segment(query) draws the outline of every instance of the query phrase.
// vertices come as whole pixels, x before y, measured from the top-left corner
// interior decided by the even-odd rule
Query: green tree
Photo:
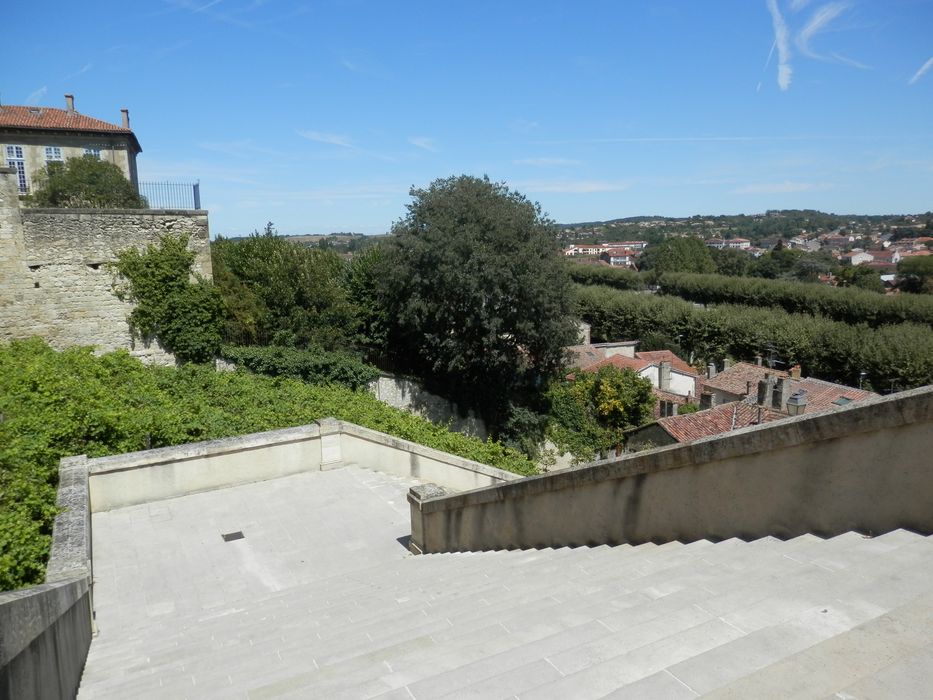
[[[743,276],[747,274],[751,263],[751,259],[749,254],[740,250],[729,248],[722,249],[711,249],[710,253],[715,265],[715,271],[719,274],[729,276]]]
[[[574,341],[577,332],[571,316],[570,281],[558,251],[555,225],[541,213],[540,207],[502,184],[468,176],[436,180],[426,189],[413,189],[407,215],[394,225],[387,252],[388,258],[381,281],[381,297],[391,324],[389,345],[397,360],[461,405],[476,408],[496,434],[505,420],[509,398],[535,392],[561,365],[562,347]]]
[[[607,364],[595,372],[577,372],[574,379],[554,382],[548,392],[551,408],[551,422],[548,428],[548,435],[560,449],[570,452],[578,462],[591,460],[597,455],[606,455],[612,450],[619,450],[623,442],[623,435],[626,430],[652,421],[655,401],[650,381],[639,376],[629,368],[621,369]]]
[[[933,256],[913,256],[902,259],[897,266],[900,290],[917,293],[933,293]]]
[[[717,270],[709,249],[703,241],[693,236],[671,237],[656,247],[649,247],[642,256],[641,261],[643,269],[649,270],[656,275],[666,272],[682,272],[711,273]]]
[[[188,237],[167,235],[162,237],[158,246],[149,245],[144,252],[129,248],[119,253],[114,268],[126,282],[116,284],[115,290],[119,298],[137,303],[129,317],[131,330],[144,338],[156,338],[164,349],[175,354],[177,359],[183,362],[209,362],[219,353],[224,313],[222,298],[214,286],[200,277],[191,282],[191,272],[195,254],[187,248]]]
[[[51,162],[37,175],[35,188],[28,201],[34,206],[73,208],[145,208],[147,204],[117,166],[111,163],[88,156],[71,158],[64,162]]]
[[[870,268],[859,266],[845,266],[840,268],[836,276],[840,287],[855,287],[880,293],[884,293],[884,285],[878,273]]]
[[[358,322],[344,286],[348,266],[335,251],[303,246],[279,236],[270,221],[262,233],[254,232],[248,239],[236,241],[219,238],[212,246],[215,280],[231,313],[227,320],[227,339],[238,345],[262,345],[273,344],[299,346],[318,345],[328,350],[341,349],[354,345]]]

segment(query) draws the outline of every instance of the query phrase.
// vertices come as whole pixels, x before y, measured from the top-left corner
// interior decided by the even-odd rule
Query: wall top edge
[[[149,466],[166,462],[181,461],[202,457],[217,455],[235,451],[265,447],[317,438],[321,435],[321,428],[317,423],[289,428],[178,445],[89,459],[89,471],[91,475]]]
[[[84,214],[105,215],[126,215],[130,214],[143,216],[164,215],[196,217],[207,217],[210,210],[198,209],[144,209],[132,208],[128,209],[110,208],[99,209],[91,208],[57,208],[35,207],[22,207],[21,210],[27,217],[31,214],[61,214],[80,215]]]
[[[504,481],[510,481],[521,479],[520,475],[478,462],[386,434],[378,431],[342,421],[336,421],[339,427],[339,432],[391,447],[407,451],[419,455],[445,462]]]

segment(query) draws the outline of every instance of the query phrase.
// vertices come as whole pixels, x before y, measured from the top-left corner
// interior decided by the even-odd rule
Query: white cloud
[[[534,167],[576,166],[582,164],[581,161],[571,159],[556,157],[540,157],[536,158],[528,158],[515,160],[511,161],[516,165],[526,165]]]
[[[814,36],[820,33],[837,17],[850,7],[844,2],[830,2],[816,10],[796,37],[796,43],[801,53],[811,58],[823,58],[811,49],[810,43]]]
[[[789,34],[788,29],[775,0],[765,0],[772,19],[774,34],[774,44],[778,53],[778,70],[777,81],[781,91],[785,91],[790,87],[792,76],[792,68],[790,64]]]
[[[908,82],[909,85],[913,85],[926,73],[933,67],[933,57],[931,57],[918,69]]]
[[[408,142],[417,147],[430,152],[437,152],[438,148],[433,138],[420,136],[422,137],[409,137]]]
[[[625,181],[532,181],[518,184],[518,189],[533,192],[561,193],[582,194],[608,192],[620,192],[630,188],[632,183]]]
[[[46,94],[48,90],[47,86],[43,86],[35,90],[26,97],[25,102],[26,105],[38,105],[41,100]]]
[[[87,63],[76,71],[66,76],[65,76],[64,80],[68,80],[79,76],[90,71],[93,67],[93,63]]]
[[[340,135],[321,132],[310,130],[297,130],[298,135],[308,140],[312,141],[346,148],[355,149],[356,147],[350,138]]]
[[[751,194],[782,194],[813,191],[821,191],[830,189],[834,186],[829,183],[814,183],[785,181],[780,183],[765,183],[751,184],[732,190],[731,194],[738,194],[742,195]]]

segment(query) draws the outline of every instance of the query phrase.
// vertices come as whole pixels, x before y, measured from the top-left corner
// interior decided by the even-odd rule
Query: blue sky
[[[273,221],[282,233],[385,232],[405,211],[409,188],[455,174],[489,175],[534,199],[556,220],[566,222],[643,215],[753,213],[772,208],[813,208],[841,213],[923,212],[933,208],[933,0],[621,0],[564,2],[533,0],[406,1],[176,0],[57,2],[9,3],[4,10],[6,68],[0,75],[2,102],[63,107],[63,93],[73,92],[79,112],[118,123],[120,107],[127,107],[144,151],[138,159],[142,180],[200,180],[213,234],[242,235]]]

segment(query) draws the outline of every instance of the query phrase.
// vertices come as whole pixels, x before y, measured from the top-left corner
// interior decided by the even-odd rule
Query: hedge
[[[933,329],[926,325],[903,323],[872,328],[866,323],[852,325],[818,316],[790,313],[777,309],[724,304],[706,309],[675,297],[650,295],[619,291],[606,287],[577,287],[575,293],[580,315],[591,324],[593,341],[635,339],[652,334],[665,334],[697,359],[720,360],[727,356],[750,359],[759,354],[767,356],[772,352],[787,366],[800,363],[805,375],[858,387],[860,381],[877,391],[901,390],[933,383]]]
[[[866,324],[873,327],[908,322],[933,325],[933,296],[908,294],[888,296],[852,287],[838,288],[800,282],[723,276],[710,274],[666,273],[659,278],[659,292],[704,304],[736,304],[760,307],[777,307],[789,312],[816,315],[851,324]]]

